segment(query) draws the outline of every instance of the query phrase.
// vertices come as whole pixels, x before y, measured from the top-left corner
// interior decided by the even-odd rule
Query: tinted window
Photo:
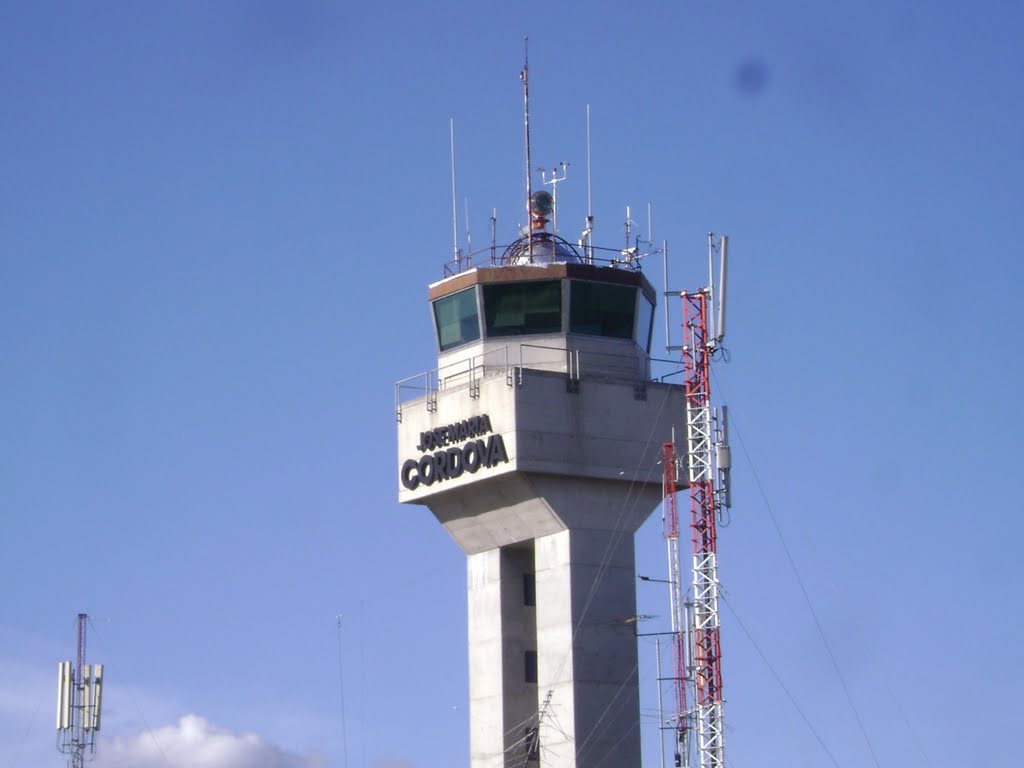
[[[647,352],[650,353],[650,346],[653,324],[654,307],[651,301],[641,291],[639,305],[640,311],[637,326],[637,344]]]
[[[538,281],[525,283],[483,285],[485,321],[487,337],[493,337],[561,332],[561,281]]]
[[[572,281],[570,304],[570,332],[624,339],[633,339],[634,318],[636,306],[636,289],[631,287],[590,282]]]
[[[471,288],[437,300],[433,304],[436,325],[440,350],[444,351],[453,347],[479,339],[480,335],[476,295],[475,289]]]

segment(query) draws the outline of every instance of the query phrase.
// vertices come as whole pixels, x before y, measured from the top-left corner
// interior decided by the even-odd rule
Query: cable
[[[602,757],[598,761],[593,764],[593,768],[597,768],[614,753],[615,748],[639,727],[639,721],[634,721],[630,727],[621,734],[620,738],[615,743],[611,745]]]
[[[173,768],[173,764],[170,760],[156,736],[154,729],[150,726],[148,721],[131,692],[131,688],[126,688],[133,707],[143,725],[144,730],[150,738],[163,760],[169,768]],[[103,640],[94,621],[89,616],[87,620],[92,629],[93,634],[103,645]]]
[[[836,675],[868,749],[876,768],[881,768],[878,758],[862,718],[857,708],[844,676],[841,671],[836,657],[829,643],[823,627],[791,551],[787,543],[748,450],[741,431],[735,423],[734,418],[733,429],[746,459],[772,525],[778,537],[791,569],[795,577]]]
[[[342,740],[343,754],[343,768],[348,768],[347,735],[347,724],[345,710],[345,701],[343,675],[342,631],[342,617],[340,614],[336,616],[337,624],[338,658],[338,671],[341,717]]]
[[[783,681],[781,677],[762,650],[723,592],[720,597],[730,611],[739,626],[753,646],[756,651],[788,698],[795,709],[835,766],[840,768],[839,764],[830,750],[805,713],[800,707],[795,698]]]
[[[39,717],[42,706],[42,703],[38,704],[33,712],[21,742],[15,752],[10,764],[10,768],[14,768],[17,764],[22,752],[30,737],[34,726]]]
[[[567,649],[560,662],[554,679],[560,679],[571,654],[574,642],[597,595],[597,591],[609,567],[612,556],[626,534],[625,522],[635,510],[641,499],[639,486],[648,484],[653,473],[657,468],[656,463],[649,466],[645,476],[641,482],[644,461],[648,454],[656,431],[661,422],[661,416],[666,406],[671,388],[671,384],[665,391],[643,449],[639,463],[634,469],[628,488],[604,551],[581,611]],[[577,754],[581,754],[584,747],[595,734],[598,727],[626,686],[635,676],[637,669],[635,664],[632,672],[620,686],[598,719],[581,741],[577,738]],[[551,688],[545,700],[545,705],[536,712],[538,729],[539,728],[552,693]],[[519,725],[506,732],[507,737]],[[503,751],[507,754],[511,750],[511,746]],[[571,740],[563,730],[562,735]]]
[[[584,740],[578,745],[578,762],[585,763],[583,759],[586,753],[587,744],[597,732],[599,726],[614,707],[616,711],[621,710],[626,703],[625,699],[620,702],[619,698],[636,675],[638,670],[638,662],[625,680],[621,683]],[[625,738],[625,734],[606,750],[605,757],[614,752],[614,748]],[[638,719],[633,721],[634,728],[639,723]]]
[[[360,719],[365,718],[366,702],[366,671],[365,642],[366,626],[365,601],[360,600],[360,612],[361,616],[360,627]],[[361,767],[366,768],[367,763],[366,758],[366,727],[361,729],[360,739]]]

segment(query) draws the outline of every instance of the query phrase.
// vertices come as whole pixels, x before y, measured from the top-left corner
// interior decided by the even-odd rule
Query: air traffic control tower
[[[670,440],[673,427],[685,429],[682,388],[650,380],[650,345],[657,294],[639,268],[635,249],[603,251],[584,242],[578,249],[547,230],[554,202],[547,191],[531,194],[529,232],[506,248],[494,247],[474,257],[458,258],[428,293],[439,355],[436,370],[398,382],[396,396],[398,427],[398,488],[400,502],[427,506],[467,555],[471,768],[589,768],[638,768],[641,764],[633,534],[662,500],[661,444]]]

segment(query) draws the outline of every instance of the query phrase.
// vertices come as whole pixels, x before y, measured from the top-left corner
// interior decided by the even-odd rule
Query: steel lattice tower
[[[682,351],[684,364],[687,435],[688,477],[691,505],[693,549],[693,669],[699,761],[701,768],[724,768],[722,682],[718,600],[716,502],[714,478],[714,442],[710,396],[710,358],[715,346],[708,333],[709,288],[693,293],[682,293],[684,342]]]

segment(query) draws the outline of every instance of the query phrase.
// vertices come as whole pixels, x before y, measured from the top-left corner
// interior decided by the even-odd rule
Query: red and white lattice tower
[[[718,601],[719,587],[717,572],[717,533],[714,458],[715,450],[710,397],[710,358],[715,346],[708,332],[709,288],[698,292],[682,294],[684,342],[683,349],[687,435],[688,479],[691,504],[693,552],[692,674],[695,693],[695,715],[700,768],[724,768],[722,680]]]
[[[730,506],[730,453],[727,441],[726,408],[718,415],[711,406],[710,364],[724,337],[724,310],[727,237],[709,235],[709,286],[695,292],[665,293],[682,298],[683,345],[669,348],[681,350],[683,360],[686,427],[685,462],[678,461],[675,443],[663,445],[665,534],[669,558],[676,708],[673,724],[676,734],[675,766],[689,768],[691,730],[695,731],[699,768],[724,768],[722,681],[717,562],[717,521],[721,509]],[[684,463],[690,498],[692,545],[692,605],[683,604],[678,543],[679,529],[676,495],[680,465]],[[715,249],[720,255],[718,294],[716,298],[712,258]],[[717,307],[717,331],[712,328],[714,311]],[[692,698],[692,709],[687,708],[688,689]]]

